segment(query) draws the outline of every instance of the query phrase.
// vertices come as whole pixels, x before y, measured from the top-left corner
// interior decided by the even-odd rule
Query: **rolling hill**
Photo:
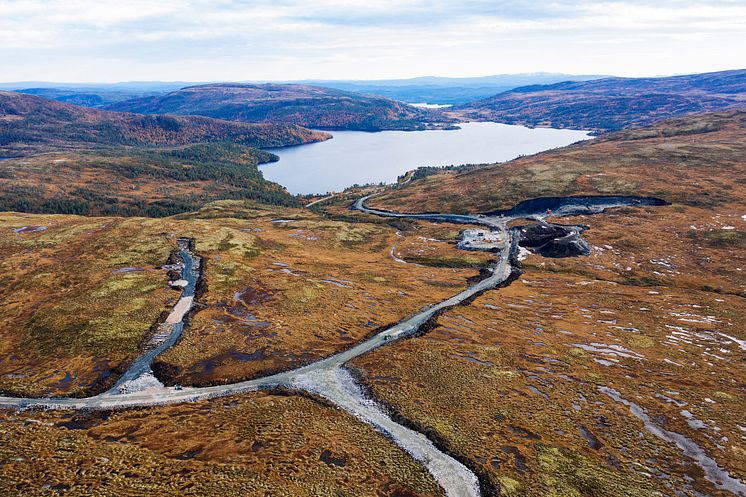
[[[140,215],[163,216],[196,209],[210,201],[222,199],[252,199],[272,204],[295,205],[298,201],[279,185],[265,180],[257,168],[257,164],[277,160],[276,156],[260,148],[300,144],[327,139],[329,135],[290,124],[253,124],[227,121],[198,116],[166,116],[120,113],[76,106],[29,95],[0,91],[0,159],[0,206],[0,210],[85,214],[90,215]]]
[[[739,110],[720,113],[697,114],[660,122],[645,128],[635,128],[604,134],[595,139],[498,164],[459,167],[448,169],[424,168],[413,175],[414,180],[372,201],[372,205],[379,208],[412,212],[482,212],[509,207],[526,198],[577,195],[646,195],[662,198],[672,202],[704,208],[731,203],[742,203],[746,171],[746,111]]]
[[[388,98],[314,86],[287,84],[254,84],[224,83],[188,87],[160,96],[132,99],[106,106],[109,110],[155,114],[198,115],[235,121],[285,123],[320,129],[342,129],[372,131],[396,129],[401,130],[413,130],[424,129],[431,116],[428,112]]]
[[[488,98],[459,106],[452,113],[462,119],[493,120],[506,123],[561,128],[587,129],[601,131],[617,130],[633,125],[638,126],[690,113],[719,111],[746,107],[746,69],[720,72],[656,78],[607,78],[589,81],[560,83],[548,85],[534,85],[517,88]]]
[[[239,123],[199,116],[160,116],[120,113],[72,105],[24,94],[0,91],[0,156],[18,156],[25,148],[77,148],[81,146],[106,145],[182,145],[202,142],[219,141],[233,142],[255,147],[275,147],[300,144],[325,139],[329,136],[290,124],[255,124]]]

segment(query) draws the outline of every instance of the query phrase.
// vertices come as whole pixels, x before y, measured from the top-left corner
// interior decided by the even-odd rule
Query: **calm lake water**
[[[588,139],[588,132],[584,131],[539,128],[535,129],[494,123],[464,123],[460,130],[407,132],[401,131],[386,131],[374,133],[351,131],[334,131],[332,139],[324,142],[270,150],[281,158],[279,162],[262,165],[260,168],[266,179],[282,184],[293,194],[323,193],[342,190],[354,184],[393,182],[402,174],[419,166],[439,166],[499,162]]]

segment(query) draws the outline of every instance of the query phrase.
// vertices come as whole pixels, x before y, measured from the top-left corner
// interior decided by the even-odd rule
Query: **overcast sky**
[[[356,2],[352,0],[146,0],[0,0],[0,80],[87,81],[175,80],[179,81],[325,79],[379,79],[428,75],[465,76],[544,71],[580,74],[657,75],[741,68],[746,66],[746,0],[688,1],[566,1],[433,0],[429,1],[383,0]]]

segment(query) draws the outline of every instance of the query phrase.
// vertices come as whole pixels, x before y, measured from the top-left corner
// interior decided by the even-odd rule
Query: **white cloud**
[[[351,2],[347,0],[318,0],[313,2],[256,0],[168,0],[162,1],[6,0],[0,3],[0,72],[3,80],[88,80],[177,79],[186,80],[404,77],[425,74],[462,75],[532,71],[551,71],[632,75],[703,71],[735,67],[746,59],[746,5],[739,1],[686,2],[674,0],[654,2],[628,1],[603,2],[558,0],[546,2],[460,0]]]

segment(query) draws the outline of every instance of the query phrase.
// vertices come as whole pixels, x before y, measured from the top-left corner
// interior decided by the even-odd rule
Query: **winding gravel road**
[[[198,388],[188,387],[181,388],[152,385],[140,391],[122,391],[121,386],[150,374],[150,363],[156,356],[175,342],[178,335],[169,338],[163,345],[139,358],[110,391],[88,398],[34,398],[0,397],[0,407],[18,409],[37,407],[52,409],[116,409],[177,403],[282,387],[305,391],[323,397],[384,433],[426,467],[450,497],[480,497],[479,483],[475,474],[457,460],[441,451],[425,436],[395,422],[374,400],[367,397],[344,365],[351,360],[376,348],[415,334],[420,327],[442,310],[455,306],[480,293],[495,288],[509,279],[513,270],[510,262],[518,247],[518,239],[506,225],[514,219],[542,216],[545,212],[525,213],[513,216],[463,215],[431,213],[423,214],[406,214],[368,208],[365,204],[370,195],[356,201],[352,208],[372,215],[486,226],[501,233],[502,248],[499,259],[489,267],[489,276],[448,299],[428,307],[348,350],[297,369],[239,383]],[[185,276],[192,276],[193,254],[182,249],[180,253],[185,265]],[[181,297],[192,299],[195,279],[187,278],[190,282]],[[604,208],[630,204],[622,202],[609,202]]]

